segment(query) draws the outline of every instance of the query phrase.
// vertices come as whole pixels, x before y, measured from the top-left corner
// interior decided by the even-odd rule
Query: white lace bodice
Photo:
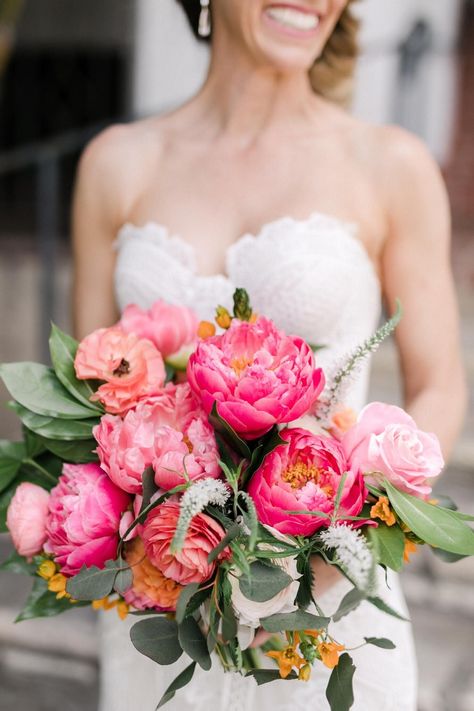
[[[226,257],[226,274],[204,276],[197,274],[195,254],[192,246],[180,237],[171,235],[165,227],[154,222],[139,226],[127,222],[120,230],[117,239],[116,296],[121,309],[131,302],[147,308],[157,298],[193,307],[202,319],[211,319],[218,303],[231,308],[233,291],[237,287],[247,288],[255,311],[273,319],[280,328],[303,337],[311,344],[326,346],[318,354],[318,363],[324,367],[332,365],[374,332],[380,315],[380,284],[374,267],[365,248],[357,236],[357,226],[314,212],[308,219],[300,220],[286,217],[266,224],[257,235],[244,234],[228,249]],[[358,376],[348,396],[349,404],[358,409],[364,404],[368,378],[367,366]]]

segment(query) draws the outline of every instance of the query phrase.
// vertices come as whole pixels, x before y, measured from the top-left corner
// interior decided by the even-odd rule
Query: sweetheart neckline
[[[307,218],[297,218],[290,216],[285,216],[264,222],[256,232],[244,232],[231,244],[227,248],[225,252],[225,272],[210,274],[200,274],[197,270],[195,264],[196,247],[177,233],[173,233],[167,225],[155,220],[148,220],[141,225],[132,221],[125,221],[117,230],[115,243],[119,245],[121,236],[131,229],[137,231],[144,232],[148,229],[155,229],[161,232],[170,243],[177,243],[187,250],[188,254],[192,255],[194,264],[194,274],[196,278],[206,280],[222,280],[229,281],[231,278],[229,274],[229,258],[232,253],[244,240],[251,239],[256,241],[261,239],[264,234],[286,222],[292,225],[303,226],[317,219],[326,221],[326,224],[340,227],[353,244],[357,245],[361,254],[364,258],[380,288],[381,282],[379,274],[366,246],[357,236],[360,231],[359,223],[346,220],[321,211],[312,211]]]

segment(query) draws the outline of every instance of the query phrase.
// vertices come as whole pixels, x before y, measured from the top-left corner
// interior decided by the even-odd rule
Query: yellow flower
[[[117,613],[121,620],[123,620],[128,616],[129,612],[129,605],[121,598],[111,600],[109,596],[104,597],[104,598],[96,600],[92,602],[92,608],[97,611],[101,609],[108,611],[115,608],[117,609]]]
[[[390,507],[389,500],[387,497],[381,496],[376,504],[372,506],[370,513],[371,518],[378,518],[385,522],[389,526],[393,526],[396,522],[396,518],[393,512]]]
[[[312,668],[309,664],[305,664],[304,666],[299,669],[298,678],[299,680],[304,681],[309,681],[309,680],[311,676],[311,672]]]
[[[56,593],[56,598],[59,599],[71,597],[66,591],[67,577],[60,573],[57,573],[51,577],[48,582],[48,590]]]
[[[322,642],[317,646],[322,661],[324,665],[331,669],[338,665],[339,661],[339,655],[338,653],[345,650],[345,647],[334,642]]]
[[[201,321],[199,324],[197,334],[199,338],[204,339],[214,336],[216,332],[216,328],[214,324],[208,321]]]
[[[417,546],[414,542],[407,538],[405,538],[404,555],[404,562],[409,564],[410,560],[410,555],[417,552],[418,547]]]
[[[56,564],[51,560],[45,560],[37,567],[37,574],[42,578],[46,580],[50,580],[55,574],[57,570]]]
[[[119,600],[117,603],[117,611],[118,615],[121,620],[125,620],[129,613],[129,605],[124,601],[126,600]]]
[[[280,651],[273,650],[265,653],[267,656],[276,660],[278,664],[281,678],[285,679],[291,672],[294,666],[298,669],[306,665],[306,660],[297,653],[294,646],[289,645],[284,649]]]
[[[232,318],[228,310],[224,307],[218,306],[216,310],[216,322],[220,327],[224,329],[228,329],[231,324]]]

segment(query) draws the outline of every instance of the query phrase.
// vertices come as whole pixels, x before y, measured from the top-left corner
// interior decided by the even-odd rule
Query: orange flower
[[[129,606],[126,601],[121,598],[110,600],[109,596],[104,597],[106,598],[99,599],[92,602],[92,609],[97,610],[103,609],[106,611],[116,608],[117,609],[117,613],[121,620],[124,620],[127,616],[129,612]]]
[[[70,598],[69,594],[66,590],[67,579],[62,573],[57,573],[48,579],[48,590],[55,593],[57,599]]]
[[[331,669],[338,665],[339,661],[339,655],[338,653],[345,650],[345,647],[334,642],[322,642],[317,646],[322,661],[324,665]]]
[[[266,657],[267,656],[276,660],[278,664],[281,678],[286,679],[291,672],[294,666],[299,670],[306,665],[306,660],[297,653],[295,647],[290,645],[280,651],[273,650],[273,651],[266,652]]]
[[[224,307],[218,306],[216,310],[216,321],[218,325],[222,328],[227,330],[231,326],[232,318],[228,310]]]
[[[133,581],[132,588],[126,592],[124,596],[127,603],[138,609],[144,609],[157,608],[169,610],[175,610],[177,601],[183,587],[167,577],[151,563],[145,553],[145,548],[142,539],[136,538],[127,546],[125,557],[133,572]]]
[[[216,328],[214,324],[208,321],[201,321],[199,324],[197,333],[198,337],[202,339],[206,339],[214,336],[216,332]]]
[[[396,518],[390,506],[389,499],[384,496],[379,498],[377,503],[372,506],[370,513],[371,518],[378,518],[385,522],[389,526],[393,526],[396,522]]]
[[[337,412],[332,416],[329,430],[330,434],[338,439],[352,427],[356,424],[357,418],[355,411],[351,408],[348,407]]]
[[[407,538],[405,538],[404,555],[404,562],[409,564],[410,560],[410,555],[417,552],[418,548],[416,544],[414,542]]]

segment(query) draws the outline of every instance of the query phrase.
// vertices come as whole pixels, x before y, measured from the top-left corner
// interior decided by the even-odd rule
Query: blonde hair
[[[351,104],[353,94],[355,69],[359,52],[358,34],[360,22],[353,14],[352,7],[355,0],[350,0],[341,16],[321,55],[316,61],[310,71],[310,79],[314,91],[323,97],[346,108]]]

